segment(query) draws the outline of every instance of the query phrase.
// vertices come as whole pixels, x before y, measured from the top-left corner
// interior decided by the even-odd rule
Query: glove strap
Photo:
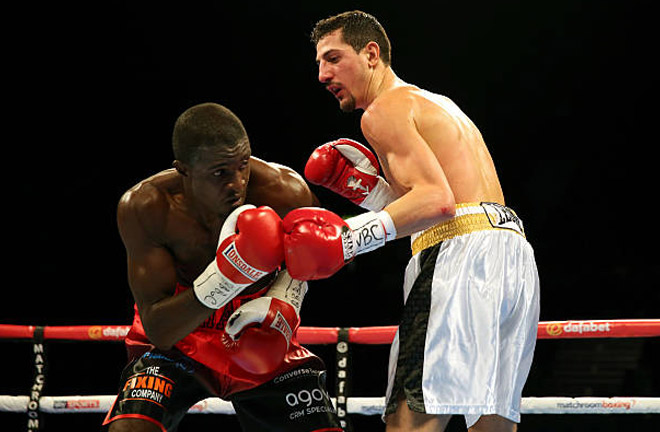
[[[368,212],[352,218],[345,220],[351,230],[342,234],[344,250],[344,257],[345,261],[351,260],[354,256],[368,252],[381,247],[387,242],[396,238],[396,229],[392,219],[388,212],[384,210],[379,212]]]
[[[235,283],[230,280],[219,271],[215,258],[193,283],[193,288],[196,298],[205,306],[212,309],[218,309],[224,306],[246,287],[250,285],[249,283],[245,284]]]
[[[297,315],[299,316],[301,307],[308,288],[308,282],[292,279],[286,270],[283,270],[277,277],[277,278],[265,296],[276,298],[289,304],[295,309]]]
[[[361,207],[373,211],[379,211],[398,198],[385,179],[379,176],[377,184],[367,196],[359,205]]]

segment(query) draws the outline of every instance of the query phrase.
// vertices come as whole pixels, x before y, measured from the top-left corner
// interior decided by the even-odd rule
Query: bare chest
[[[162,236],[162,243],[168,250],[172,257],[174,266],[177,274],[178,282],[186,286],[191,286],[194,280],[208,265],[215,257],[218,240],[218,233],[204,226],[182,209],[173,206],[170,210]]]

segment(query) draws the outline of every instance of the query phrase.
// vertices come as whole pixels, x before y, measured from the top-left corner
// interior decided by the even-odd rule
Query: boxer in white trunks
[[[390,59],[390,44],[384,29],[372,15],[353,10],[317,22],[312,34],[319,70],[319,81],[335,96],[344,112],[362,108],[361,129],[377,158],[366,147],[345,138],[318,147],[311,156],[304,172],[308,180],[337,192],[371,211],[345,221],[327,209],[305,208],[292,211],[284,219],[286,265],[292,277],[302,280],[329,277],[357,255],[381,247],[390,239],[411,236],[412,256],[406,270],[404,286],[405,307],[391,353],[385,417],[387,431],[443,431],[452,414],[464,414],[469,431],[515,431],[520,420],[520,400],[533,357],[539,313],[539,283],[533,250],[526,239],[521,220],[507,207],[493,161],[477,126],[449,99],[404,82],[392,71]],[[379,176],[379,160],[385,177]]]

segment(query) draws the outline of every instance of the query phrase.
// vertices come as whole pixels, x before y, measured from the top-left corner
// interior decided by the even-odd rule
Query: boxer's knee
[[[435,415],[420,413],[410,409],[406,400],[401,398],[398,403],[397,408],[395,412],[385,417],[387,432],[440,432],[444,431],[452,415]]]
[[[469,432],[513,432],[517,431],[517,424],[514,422],[498,415],[482,415],[479,419],[473,426],[469,428]]]
[[[161,428],[157,425],[153,423],[146,420],[138,419],[121,419],[114,421],[109,425],[108,432],[162,432]]]

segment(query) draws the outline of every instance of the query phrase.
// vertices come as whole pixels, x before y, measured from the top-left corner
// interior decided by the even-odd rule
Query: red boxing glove
[[[366,213],[346,220],[326,209],[309,207],[296,209],[287,214],[283,220],[285,261],[288,271],[292,278],[300,280],[313,280],[326,278],[334,274],[357,255],[379,248],[387,241],[396,238],[396,231],[393,221],[386,211]]]
[[[216,257],[192,285],[196,296],[201,303],[210,308],[218,309],[227,303],[245,288],[279,267],[283,260],[283,243],[282,222],[279,216],[269,207],[259,207],[244,205],[235,210],[227,218],[221,230]]]
[[[246,303],[236,310],[229,320],[225,329],[228,336],[224,341],[231,354],[232,361],[243,369],[252,374],[261,375],[273,372],[280,367],[289,348],[290,341],[300,322],[296,309],[290,304],[277,298],[269,297],[260,297]]]
[[[335,273],[353,259],[349,256],[344,254],[343,238],[350,238],[350,228],[341,217],[330,211],[320,208],[309,207],[296,209],[287,214],[283,220],[285,260],[287,269],[292,278],[300,280],[312,280],[325,278]]]
[[[321,185],[335,192],[362,207],[374,211],[380,210],[396,198],[389,185],[379,174],[380,168],[376,156],[366,147],[355,141],[346,138],[342,138],[319,146],[311,155],[307,162],[304,173],[306,178],[313,184]]]

